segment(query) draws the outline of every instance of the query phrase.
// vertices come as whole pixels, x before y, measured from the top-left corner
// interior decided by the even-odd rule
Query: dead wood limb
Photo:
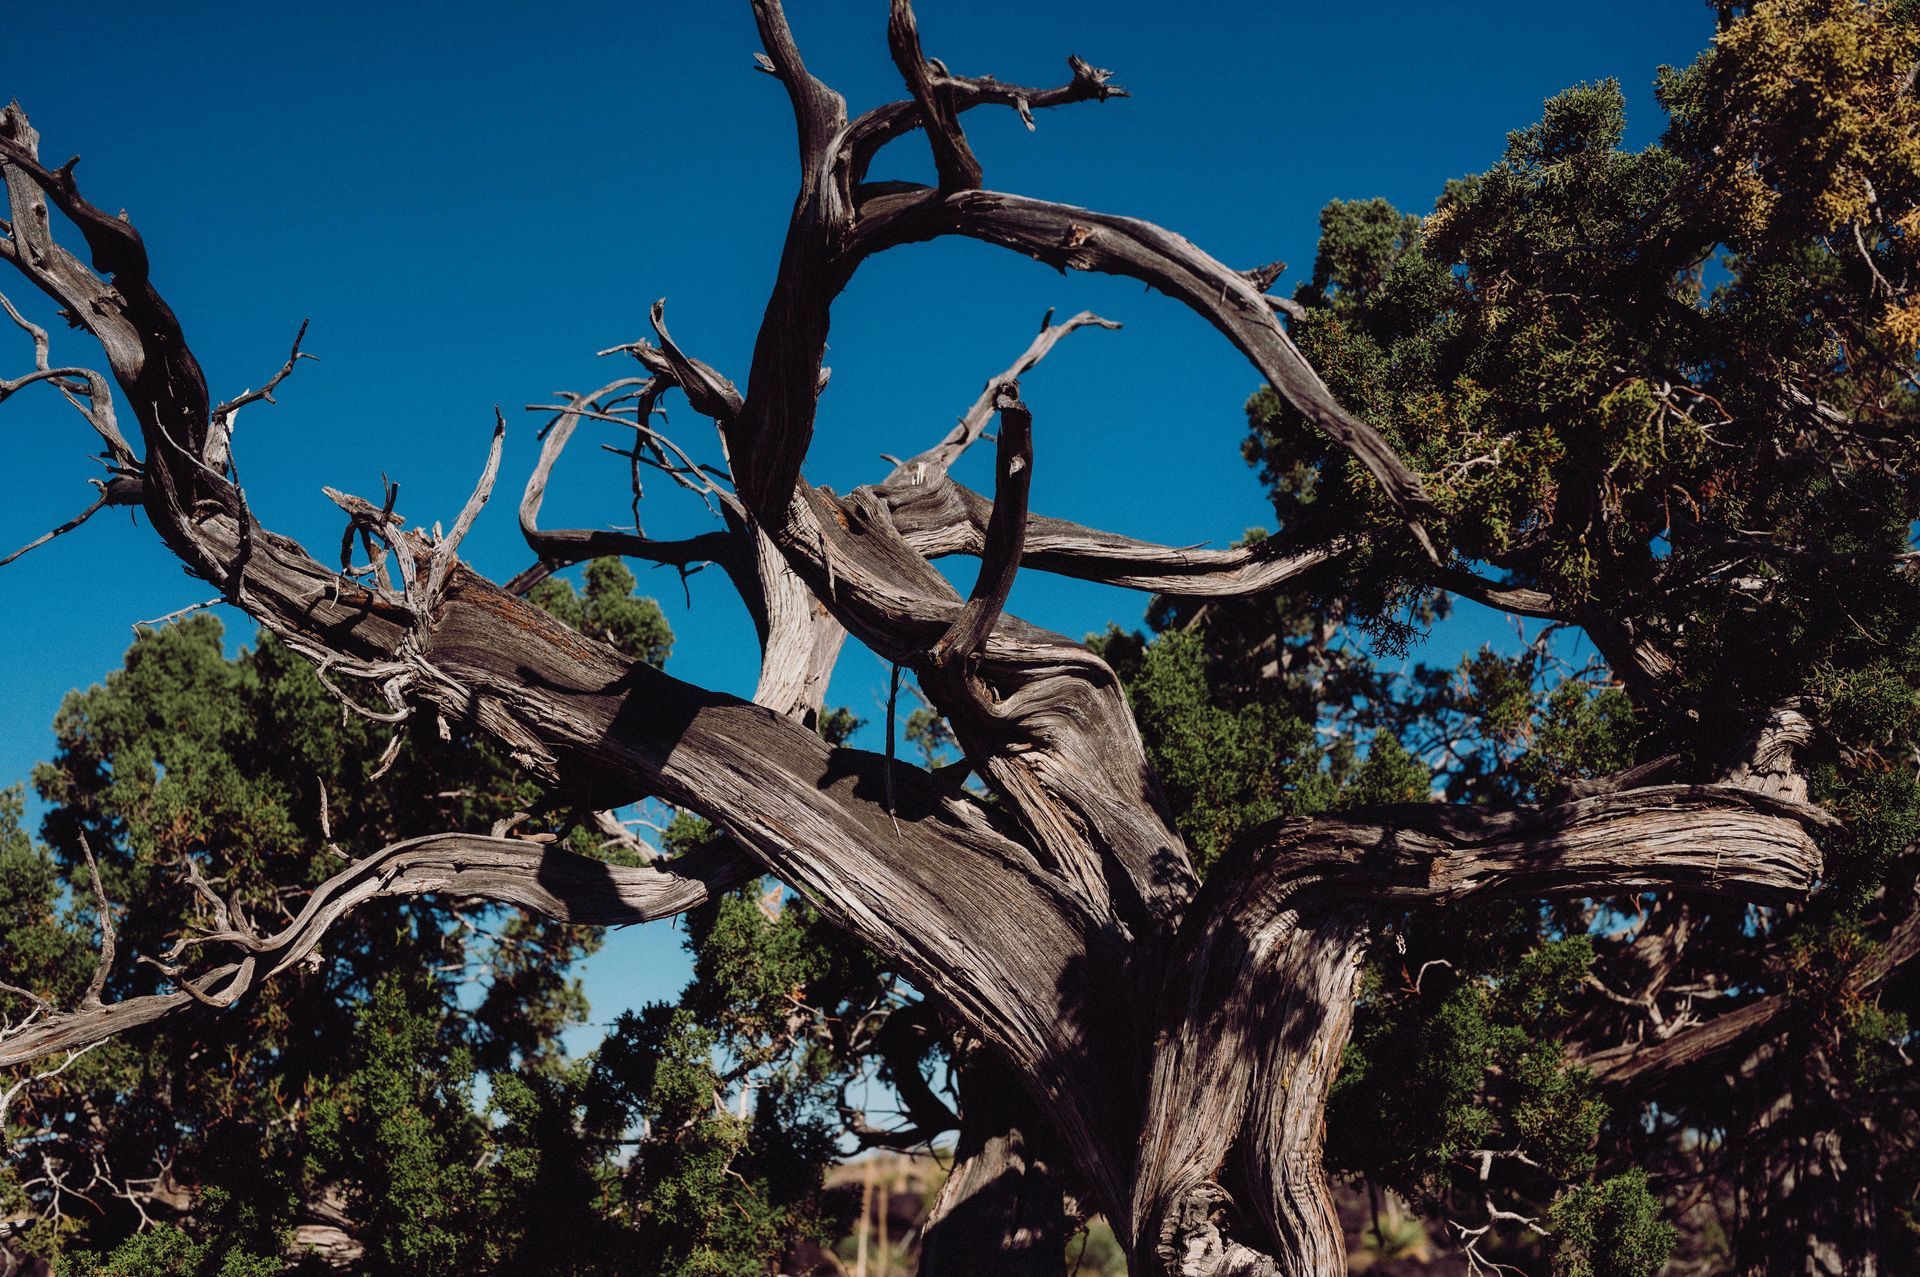
[[[10,564],[26,554],[83,525],[96,513],[110,504],[117,504],[103,483],[99,497],[77,515],[31,541],[0,559],[0,568]]]
[[[1133,277],[1186,304],[1235,344],[1283,398],[1338,445],[1353,454],[1372,472],[1429,556],[1438,559],[1424,526],[1432,508],[1421,479],[1378,432],[1340,405],[1245,276],[1204,253],[1188,241],[1149,222],[987,190],[950,193],[908,185],[876,191],[859,202],[859,217],[846,246],[846,272],[862,258],[896,245],[953,234],[999,244],[1065,270],[1092,271]]]
[[[891,0],[887,39],[893,60],[919,110],[921,131],[928,139],[942,191],[978,189],[984,173],[960,126],[944,66],[928,59],[923,53],[910,0]]]
[[[1002,385],[1016,381],[1037,366],[1064,337],[1085,326],[1118,331],[1123,326],[1085,310],[1056,325],[1052,323],[1051,309],[1043,317],[1039,331],[1027,348],[1007,369],[990,379],[977,399],[939,443],[904,462],[899,463],[887,481],[889,485],[897,482],[917,486],[934,482],[935,476],[949,469],[984,430],[994,414],[996,397]]]
[[[1185,597],[1245,597],[1269,591],[1339,559],[1360,543],[1357,537],[1339,533],[1304,545],[1285,537],[1272,537],[1225,549],[1171,546],[1148,542],[1048,516],[1028,514],[1022,548],[1021,567],[1131,589]],[[912,472],[899,468],[876,491],[886,503],[894,526],[914,550],[929,558],[983,552],[994,503],[937,471],[918,481]]]
[[[1033,462],[1031,413],[1020,399],[1018,381],[1009,381],[997,388],[994,406],[1002,421],[997,441],[995,504],[983,541],[979,572],[967,603],[928,654],[929,663],[947,677],[962,679],[971,695],[985,704],[980,686],[974,682],[970,666],[979,653],[1003,611],[1021,562]]]
[[[1113,72],[1093,66],[1077,56],[1067,57],[1071,77],[1066,85],[1040,88],[1004,83],[989,76],[975,77],[947,75],[948,96],[956,115],[980,106],[997,105],[1014,109],[1031,130],[1034,126],[1033,112],[1088,101],[1102,101],[1130,96],[1125,89],[1110,82]],[[873,157],[886,144],[922,126],[923,118],[919,102],[909,99],[872,108],[849,124],[843,144],[848,161],[849,184],[857,186],[864,182]]]
[[[1778,992],[1739,1005],[1658,1041],[1615,1044],[1582,1052],[1578,1062],[1592,1071],[1601,1087],[1618,1099],[1653,1099],[1666,1087],[1686,1085],[1706,1075],[1738,1073],[1754,1056],[1792,1028],[1831,1009]],[[1920,958],[1920,892],[1909,888],[1900,900],[1888,903],[1890,914],[1871,930],[1878,948],[1847,976],[1847,988],[1864,996]]]
[[[846,125],[846,106],[843,98],[807,71],[780,0],[752,0],[752,7],[765,53],[760,65],[786,87],[794,112],[803,172],[816,169],[833,135]]]
[[[421,610],[423,614],[430,612],[444,589],[447,576],[456,561],[458,547],[489,499],[499,471],[505,432],[505,421],[496,407],[496,425],[492,435],[487,459],[480,479],[449,532],[433,546]]]
[[[1363,942],[1371,920],[1413,904],[1458,902],[1478,894],[1541,898],[1667,888],[1759,900],[1791,899],[1810,890],[1822,864],[1813,832],[1832,823],[1819,810],[1742,787],[1665,785],[1620,791],[1531,811],[1497,813],[1432,804],[1351,812],[1337,818],[1280,822],[1246,834],[1211,875],[1182,928],[1179,953],[1165,989],[1132,1217],[1135,1236],[1156,1248],[1164,1272],[1185,1272],[1183,1256],[1197,1250],[1217,1257],[1195,1273],[1226,1273],[1235,1247],[1279,1262],[1278,1272],[1328,1274],[1344,1271],[1344,1249],[1320,1159],[1322,1111],[1351,1026]]]
[[[329,929],[349,912],[372,899],[431,894],[484,899],[527,909],[560,921],[586,925],[623,925],[672,916],[694,907],[757,873],[757,865],[734,849],[720,849],[638,867],[612,865],[548,846],[512,839],[448,832],[396,843],[360,860],[314,889],[295,921],[268,937],[228,926],[219,933],[190,938],[195,947],[211,944],[240,950],[241,960],[179,978],[177,990],[102,1005],[97,997],[113,953],[111,921],[100,897],[103,936],[100,970],[77,1011],[48,1011],[0,1036],[0,1067],[12,1067],[55,1052],[81,1049],[200,1004],[228,1007],[250,986],[315,956]]]
[[[248,390],[237,396],[214,407],[210,412],[210,426],[206,460],[216,470],[226,469],[231,463],[232,438],[238,411],[249,404],[262,401],[276,403],[273,393],[303,359],[314,360],[318,358],[302,351],[301,346],[311,321],[303,319],[295,335],[287,360],[260,388]]]

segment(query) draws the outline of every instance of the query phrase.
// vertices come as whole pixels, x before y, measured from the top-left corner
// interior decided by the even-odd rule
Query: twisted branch
[[[175,991],[100,1004],[98,977],[74,1012],[49,1011],[0,1035],[0,1068],[21,1065],[56,1052],[86,1050],[106,1039],[200,1005],[229,1007],[250,988],[316,956],[328,930],[353,910],[375,899],[432,894],[484,899],[523,908],[558,921],[587,925],[624,925],[669,917],[696,907],[757,873],[754,862],[733,849],[706,850],[640,867],[612,865],[549,846],[519,840],[446,832],[393,844],[354,863],[316,888],[294,921],[272,936],[258,936],[238,921],[216,896],[222,930],[185,940],[193,946],[218,945],[239,950],[239,958],[191,976],[180,975]],[[102,896],[102,973],[112,959],[111,927]]]

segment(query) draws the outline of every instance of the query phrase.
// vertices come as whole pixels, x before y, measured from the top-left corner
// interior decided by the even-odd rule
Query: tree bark
[[[977,1052],[961,1072],[960,1095],[963,1117],[953,1168],[935,1201],[925,1227],[919,1271],[925,1277],[1058,1277],[1072,1227],[1057,1159],[1049,1158],[1034,1135],[1045,1129],[1045,1120],[1023,1101],[1018,1080],[993,1058]]]

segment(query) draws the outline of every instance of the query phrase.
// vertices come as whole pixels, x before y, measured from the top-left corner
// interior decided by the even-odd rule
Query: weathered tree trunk
[[[922,1277],[1058,1277],[1072,1226],[1060,1167],[1042,1148],[1045,1125],[1024,1099],[1019,1080],[993,1059],[982,1054],[971,1060],[961,1073],[962,1124],[951,1173],[934,1202],[925,1226],[919,1271]]]

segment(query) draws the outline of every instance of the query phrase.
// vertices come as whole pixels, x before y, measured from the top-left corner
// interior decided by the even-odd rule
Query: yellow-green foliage
[[[1691,69],[1667,77],[1662,91],[1690,143],[1712,143],[1696,177],[1699,198],[1720,209],[1735,248],[1784,235],[1839,230],[1885,216],[1885,200],[1910,197],[1920,176],[1920,110],[1911,83],[1920,37],[1897,5],[1857,0],[1766,0],[1724,31]]]

